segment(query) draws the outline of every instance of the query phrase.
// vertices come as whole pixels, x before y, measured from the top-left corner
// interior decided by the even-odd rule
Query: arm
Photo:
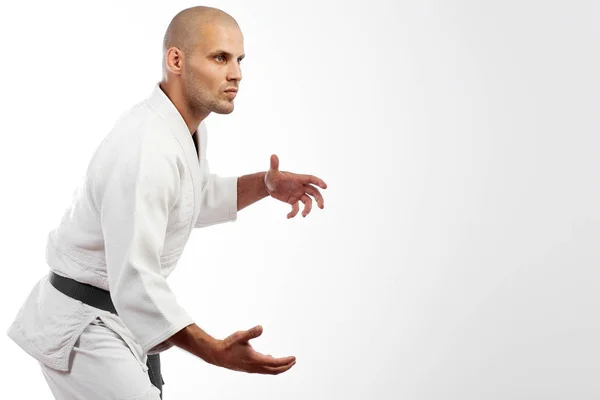
[[[201,227],[236,219],[237,212],[249,206],[266,197],[272,197],[292,206],[292,211],[286,216],[291,219],[299,212],[299,201],[304,204],[303,218],[310,214],[312,207],[312,201],[309,195],[315,198],[320,209],[324,209],[324,200],[320,192],[313,184],[323,189],[327,189],[327,184],[321,179],[312,175],[297,174],[279,170],[279,158],[275,155],[271,155],[271,165],[269,171],[256,173],[235,178],[223,178],[213,174],[209,174],[203,190],[204,202],[196,227]],[[204,171],[208,171],[208,166],[206,162]],[[235,181],[236,182],[235,191],[232,187]]]
[[[253,204],[262,199],[269,196],[265,186],[264,179],[267,172],[259,172],[254,174],[242,176],[238,178],[237,185],[237,210],[239,211],[252,204]]]
[[[211,172],[207,158],[208,138],[206,125],[203,121],[200,125],[194,138],[199,142],[199,158],[203,172],[203,180],[201,193],[202,199],[202,204],[199,216],[195,224],[195,228],[200,228],[231,221],[235,221],[237,217],[237,212],[263,198],[268,196],[264,184],[265,171],[240,177],[234,176],[222,177]]]
[[[275,358],[270,355],[266,356],[254,350],[248,341],[262,335],[262,326],[257,326],[245,331],[238,331],[223,340],[215,340],[193,323],[171,337],[169,342],[203,359],[208,363],[221,367],[242,372],[276,375],[286,371],[293,367],[296,362],[296,358],[292,356],[280,358]]]
[[[221,341],[214,338],[203,331],[200,327],[195,324],[191,324],[178,332],[168,339],[168,343],[176,346],[202,359],[206,362],[215,365],[219,366],[218,355],[219,343]]]
[[[195,228],[200,228],[231,221],[237,220],[237,212],[269,195],[265,187],[264,179],[266,172],[260,172],[253,174],[236,177],[222,177],[215,174],[210,174],[207,160],[205,162],[204,169],[205,173],[202,194],[203,198],[202,205],[198,219],[195,224]]]

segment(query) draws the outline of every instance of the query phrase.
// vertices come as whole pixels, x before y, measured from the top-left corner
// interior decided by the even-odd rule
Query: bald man
[[[215,366],[248,373],[279,374],[289,370],[296,362],[293,356],[277,358],[255,352],[248,341],[262,334],[262,326],[236,332],[222,340],[205,333],[177,301],[165,280],[175,267],[193,229],[236,220],[238,211],[268,196],[291,205],[288,218],[296,217],[303,202],[303,217],[311,212],[313,197],[320,208],[325,207],[318,187],[325,190],[326,182],[314,176],[280,171],[278,156],[271,156],[269,170],[239,177],[223,177],[210,173],[206,156],[207,132],[205,120],[211,113],[230,114],[242,77],[240,64],[244,56],[243,37],[237,22],[222,10],[206,7],[195,7],[182,11],[173,18],[164,37],[163,78],[154,87],[148,98],[128,110],[101,143],[89,163],[85,178],[57,227],[48,234],[46,258],[51,270],[35,284],[7,333],[18,345],[37,360],[56,399],[162,399],[162,380],[159,355],[175,345]]]

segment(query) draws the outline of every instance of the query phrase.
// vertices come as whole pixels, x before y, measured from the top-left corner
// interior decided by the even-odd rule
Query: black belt
[[[88,284],[82,283],[72,279],[61,276],[51,271],[50,274],[50,282],[57,290],[70,297],[89,305],[118,315],[110,296],[110,292]],[[160,397],[162,398],[162,386],[164,383],[161,372],[160,365],[160,354],[148,355],[147,365],[149,369],[148,373],[151,383],[159,389],[161,393]]]

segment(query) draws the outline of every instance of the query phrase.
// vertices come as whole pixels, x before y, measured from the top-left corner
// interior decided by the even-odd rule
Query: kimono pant
[[[100,319],[96,318],[91,324],[86,327],[75,344],[71,357],[69,371],[59,371],[48,367],[40,363],[44,376],[54,396],[58,400],[160,400],[160,390],[151,383],[148,373],[119,335],[107,327]]]

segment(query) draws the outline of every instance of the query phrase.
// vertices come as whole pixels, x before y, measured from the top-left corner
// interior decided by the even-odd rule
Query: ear
[[[167,50],[165,57],[165,62],[167,70],[176,75],[181,75],[183,68],[183,64],[184,58],[182,52],[176,47],[172,47]]]

